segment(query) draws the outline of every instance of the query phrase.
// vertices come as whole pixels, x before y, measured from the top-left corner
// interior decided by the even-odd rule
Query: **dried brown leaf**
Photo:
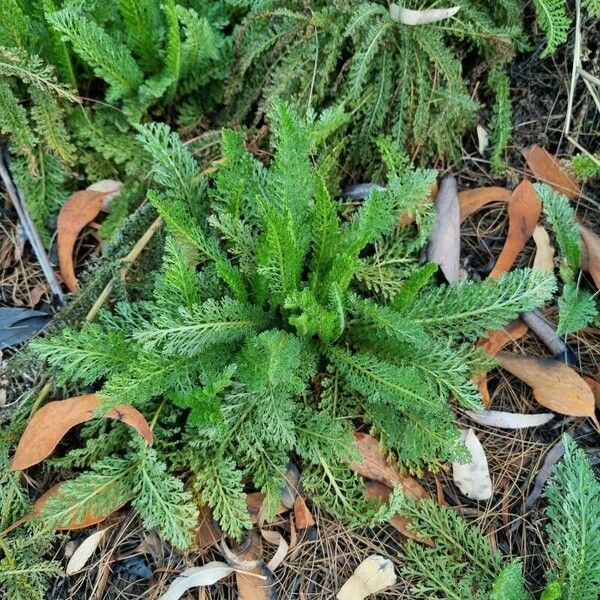
[[[458,196],[460,211],[460,221],[461,223],[469,216],[487,204],[494,202],[508,202],[511,196],[512,192],[506,188],[500,187],[481,187],[460,192]]]
[[[94,418],[94,411],[101,405],[95,393],[64,400],[50,402],[38,410],[30,420],[20,440],[11,464],[11,471],[22,470],[38,463],[50,455],[67,432],[73,427]],[[138,431],[150,445],[153,440],[153,434],[142,414],[131,405],[119,405],[109,411],[105,417],[121,421]]]
[[[567,197],[572,200],[576,199],[580,194],[579,186],[575,178],[562,168],[557,158],[538,145],[536,144],[523,151],[523,154],[530,170],[537,179],[549,185]]]
[[[302,496],[298,495],[297,494],[294,505],[294,522],[297,530],[302,530],[315,526],[315,521]]]
[[[533,233],[541,214],[541,203],[533,185],[527,180],[523,180],[514,190],[508,203],[508,217],[509,223],[507,239],[494,267],[489,276],[496,279],[501,273],[509,271],[512,267],[516,259]]]
[[[78,283],[74,272],[73,253],[76,241],[82,229],[94,219],[100,212],[107,193],[102,191],[82,190],[70,195],[61,208],[57,220],[57,238],[58,256],[61,276],[68,289],[72,292],[78,290]]]
[[[505,352],[500,352],[497,356],[497,360],[502,368],[508,371],[532,387],[534,396],[539,404],[555,412],[571,416],[590,417],[595,421],[594,404],[594,396],[588,384],[570,367],[563,363],[552,358],[544,358],[524,356]]]
[[[582,266],[583,269],[589,273],[598,289],[600,289],[600,237],[585,226],[581,226],[581,235],[585,250],[584,264]]]
[[[414,497],[419,498],[427,498],[430,496],[423,487],[413,478],[407,475],[401,473],[397,465],[387,459],[381,454],[379,441],[375,438],[367,434],[356,432],[355,437],[356,446],[361,455],[362,459],[360,462],[354,462],[349,465],[351,469],[362,476],[385,484],[391,487],[395,484],[399,484],[405,492]]]

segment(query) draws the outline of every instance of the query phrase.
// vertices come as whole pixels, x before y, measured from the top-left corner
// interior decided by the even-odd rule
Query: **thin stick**
[[[575,29],[574,52],[573,62],[572,66],[570,86],[564,130],[565,135],[569,135],[576,85],[581,65],[581,30],[580,26],[581,16],[581,4],[580,0],[576,0],[576,20]]]
[[[52,292],[62,306],[65,302],[65,298],[57,278],[48,258],[36,228],[27,210],[23,197],[13,181],[9,171],[6,147],[3,147],[0,159],[0,175],[7,193],[16,211],[24,231],[30,243],[36,257],[40,265]]]

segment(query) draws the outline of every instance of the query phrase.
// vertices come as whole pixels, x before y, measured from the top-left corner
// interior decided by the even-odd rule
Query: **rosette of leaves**
[[[241,135],[229,129],[223,132],[223,162],[207,181],[189,152],[165,125],[141,126],[138,141],[155,160],[154,189],[147,195],[162,217],[168,234],[162,271],[157,274],[153,298],[119,305],[98,322],[35,343],[36,352],[48,361],[63,386],[96,386],[106,408],[127,402],[136,406],[153,425],[156,441],[151,453],[129,440],[128,428],[95,420],[84,428],[85,447],[73,450],[54,464],[90,468],[81,475],[87,490],[117,477],[120,503],[130,497],[144,520],[160,524],[169,539],[190,540],[176,532],[190,527],[190,513],[173,508],[179,502],[190,505],[190,493],[209,506],[226,533],[238,538],[250,524],[244,498],[248,488],[264,492],[267,519],[277,511],[287,465],[293,460],[302,466],[303,487],[334,515],[353,523],[369,522],[379,512],[364,499],[362,483],[347,466],[356,455],[352,430],[362,422],[371,426],[401,463],[415,469],[454,457],[461,451],[449,397],[466,407],[478,407],[481,398],[470,376],[490,363],[468,343],[551,298],[555,280],[546,273],[520,269],[497,280],[439,285],[433,280],[435,265],[419,266],[419,255],[432,221],[430,193],[436,172],[410,168],[387,157],[388,178],[385,192],[374,188],[360,206],[345,205],[331,197],[312,155],[326,121],[303,122],[286,102],[274,101],[272,121],[276,150],[274,160],[266,167],[246,151]],[[76,492],[55,499],[52,510],[68,510]],[[155,493],[166,495],[168,502],[153,501],[151,515],[147,506]],[[187,493],[170,482],[177,475],[187,482]],[[402,214],[411,216],[416,223],[399,229]],[[374,264],[384,265],[376,279]]]
[[[467,129],[475,125],[478,104],[469,88],[463,66],[467,57],[480,71],[493,74],[488,83],[491,96],[499,98],[492,117],[492,141],[500,147],[493,149],[497,163],[510,134],[510,115],[507,83],[498,74],[502,64],[512,56],[515,46],[522,47],[524,38],[521,23],[522,3],[515,1],[492,3],[470,0],[460,3],[460,9],[453,17],[422,25],[410,26],[397,21],[388,1],[362,1],[358,2],[286,0],[282,2],[245,3],[253,7],[235,33],[234,67],[227,93],[229,107],[234,118],[241,120],[254,114],[259,121],[273,95],[287,99],[302,111],[340,104],[351,114],[348,138],[341,142],[346,164],[360,167],[362,173],[378,163],[367,164],[375,138],[382,134],[389,135],[410,154],[418,155],[422,164],[439,157],[456,162],[460,157],[460,139]],[[424,10],[439,7],[435,2],[402,1],[403,8]]]

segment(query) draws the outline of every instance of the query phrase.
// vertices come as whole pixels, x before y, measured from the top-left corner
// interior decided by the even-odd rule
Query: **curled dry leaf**
[[[344,584],[336,596],[337,600],[362,600],[373,594],[380,592],[396,584],[397,579],[392,561],[388,558],[378,555],[371,555],[358,566],[351,577]]]
[[[416,531],[410,527],[410,519],[397,515],[390,519],[389,524],[406,537],[422,543],[429,546],[434,546],[434,542],[430,539],[425,539]],[[365,496],[368,499],[376,499],[382,502],[387,503],[393,489],[384,484],[376,481],[369,481],[366,483]]]
[[[514,190],[508,203],[508,219],[509,223],[507,239],[494,267],[489,276],[494,278],[511,269],[516,259],[533,233],[541,214],[541,203],[533,186],[528,180],[523,180]]]
[[[93,220],[101,211],[105,197],[107,196],[106,192],[89,190],[81,190],[69,196],[61,208],[57,220],[57,241],[59,265],[62,279],[69,290],[73,292],[78,289],[78,285],[74,270],[73,257],[73,252],[77,238],[83,228]]]
[[[302,496],[298,495],[297,494],[294,505],[294,522],[297,530],[303,530],[315,526],[315,521]]]
[[[494,202],[508,202],[511,196],[512,192],[505,187],[481,187],[463,191],[458,194],[458,198],[460,211],[460,221],[461,223],[469,216],[487,204]]]
[[[585,255],[582,268],[589,273],[598,289],[600,289],[600,237],[585,226],[580,226],[581,236],[584,245]]]
[[[77,548],[71,557],[66,568],[66,574],[69,576],[79,571],[84,568],[88,561],[94,553],[109,528],[104,528],[92,534],[83,540],[83,541]]]
[[[218,561],[214,561],[200,567],[195,567],[187,569],[173,581],[166,593],[161,596],[158,600],[178,600],[190,589],[197,587],[203,587],[211,585],[228,576],[233,572],[233,568],[223,562]]]
[[[580,194],[579,186],[575,178],[562,168],[557,158],[538,145],[536,144],[522,152],[529,168],[535,177],[542,182],[548,184],[571,200],[576,199]]]
[[[488,130],[480,124],[477,124],[476,129],[477,136],[478,142],[478,150],[479,154],[483,156],[486,152],[489,146],[490,139]]]
[[[590,417],[596,422],[595,414],[594,397],[589,385],[571,368],[565,364],[552,358],[543,358],[523,356],[505,352],[500,352],[497,356],[500,366],[520,379],[531,387],[535,398],[539,404],[555,412],[571,416]]]
[[[37,411],[30,420],[20,440],[11,464],[11,471],[21,470],[36,464],[50,455],[67,432],[73,427],[94,418],[94,411],[101,405],[95,393],[59,401],[49,402]],[[104,415],[109,418],[121,421],[138,431],[150,445],[153,441],[153,435],[151,430],[142,414],[131,405],[118,405]]]
[[[273,573],[283,562],[289,551],[290,546],[281,534],[277,531],[261,529],[261,536],[270,544],[277,547],[276,552],[267,564],[267,568]]]
[[[273,573],[264,562],[262,556],[262,546],[259,538],[255,531],[250,531],[244,543],[232,551],[222,542],[221,546],[227,561],[236,571],[236,578],[239,600],[276,600],[277,596]]]
[[[407,475],[401,473],[399,469],[396,465],[389,461],[381,454],[379,441],[375,438],[367,434],[356,432],[355,437],[356,446],[362,457],[361,462],[354,462],[349,465],[351,469],[362,476],[379,482],[391,487],[395,484],[399,484],[405,493],[417,498],[427,498],[430,496],[423,487],[413,478]]]
[[[537,225],[534,230],[533,234],[533,238],[536,245],[536,252],[533,264],[533,269],[552,273],[554,270],[554,260],[555,250],[550,242],[550,238],[545,228],[541,225]]]
[[[82,519],[73,519],[68,522],[60,522],[55,524],[55,528],[59,530],[74,530],[87,528],[100,523],[107,519],[112,513],[107,514],[99,513],[93,513],[88,511]],[[59,493],[61,486],[68,482],[61,482],[52,487],[39,498],[32,507],[31,516],[36,517],[41,515],[44,507],[48,500]],[[105,493],[109,494],[111,489],[106,489]],[[118,510],[119,507],[115,507],[114,510]]]
[[[456,6],[448,8],[416,10],[408,9],[392,3],[389,8],[389,12],[392,20],[406,25],[413,26],[434,23],[452,17],[460,10],[461,6]]]
[[[458,281],[460,274],[460,214],[458,200],[456,179],[451,176],[447,176],[442,179],[436,201],[436,220],[430,235],[427,250],[427,260],[434,263],[438,264],[447,281],[452,282]]]
[[[492,495],[492,487],[487,458],[480,442],[471,427],[467,431],[463,431],[463,442],[471,454],[471,461],[465,464],[457,462],[453,462],[453,479],[457,486],[464,495],[471,499],[478,500],[488,500]]]
[[[246,495],[246,501],[251,521],[254,523],[258,523],[264,501],[264,495],[260,492],[252,492],[247,494]],[[276,515],[280,515],[290,510],[288,507],[281,503],[277,511]]]
[[[501,411],[466,411],[466,413],[472,420],[481,425],[505,429],[517,429],[540,426],[543,425],[553,419],[555,415],[552,413],[528,414],[512,413]]]

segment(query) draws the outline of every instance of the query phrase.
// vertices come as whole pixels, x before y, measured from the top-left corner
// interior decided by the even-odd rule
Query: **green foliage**
[[[547,514],[548,518],[547,530],[550,540],[547,549],[552,562],[552,568],[549,578],[560,584],[561,600],[596,600],[600,583],[600,486],[584,453],[569,436],[564,435],[562,440],[565,447],[564,458],[555,469],[553,479],[546,485],[545,496],[548,502]]]
[[[501,572],[501,554],[497,551],[493,551],[487,539],[476,528],[468,526],[464,519],[450,508],[440,507],[434,500],[422,500],[418,501],[405,497],[398,513],[410,518],[411,526],[425,538],[431,538],[435,543],[435,547],[429,547],[410,540],[403,545],[402,556],[404,564],[402,575],[409,580],[411,587],[411,598],[441,598],[455,600],[470,598],[485,600],[496,597],[490,594],[496,578]],[[513,596],[498,596],[498,598],[509,598],[513,600]]]
[[[542,202],[543,211],[554,232],[559,248],[559,252],[561,259],[560,273],[564,282],[568,283],[573,281],[580,265],[583,252],[583,244],[581,240],[580,228],[575,218],[575,214],[567,198],[545,184],[533,184]]]
[[[524,39],[519,13],[522,9],[515,1],[493,6],[474,0],[462,1],[460,13],[454,18],[423,26],[409,27],[393,21],[387,2],[369,2],[315,1],[308,7],[298,0],[256,3],[236,32],[236,56],[228,93],[228,103],[232,117],[243,121],[259,102],[258,120],[274,95],[285,98],[301,110],[314,109],[318,111],[332,104],[344,106],[351,113],[348,129],[353,134],[342,141],[345,162],[365,168],[365,156],[374,155],[369,149],[379,134],[388,134],[409,152],[418,152],[422,163],[438,156],[458,161],[461,135],[474,124],[477,105],[466,86],[462,65],[463,49],[469,48],[501,69],[500,65],[511,57],[514,47],[521,47]],[[408,8],[425,9],[436,3],[409,2],[402,4]],[[505,96],[495,110],[503,120],[506,110]],[[380,166],[374,161],[371,168]]]
[[[532,596],[527,591],[525,587],[522,562],[519,560],[513,560],[505,567],[502,570],[493,582],[491,600],[532,600]]]
[[[0,7],[0,131],[10,137],[11,151],[20,162],[25,159],[29,173],[20,168],[19,177],[31,215],[46,242],[50,239],[45,228],[60,206],[55,195],[58,171],[63,171],[59,200],[61,204],[72,190],[82,188],[81,179],[128,179],[145,174],[148,165],[135,137],[135,125],[152,120],[176,120],[175,104],[187,113],[194,127],[218,106],[223,96],[222,84],[229,72],[230,44],[223,31],[228,24],[229,16],[225,1],[213,2],[197,0],[191,9],[172,0],[166,3],[156,0],[120,0],[101,10],[91,3],[42,0],[37,3],[24,3],[11,0]],[[122,202],[110,217],[111,225],[102,231],[109,234],[131,206]]]
[[[580,330],[585,327],[596,319],[598,314],[597,302],[592,294],[585,290],[579,289],[577,285],[573,283],[569,283],[564,286],[562,295],[559,299],[559,322],[557,328],[557,335],[562,335]]]
[[[500,69],[496,68],[491,71],[489,78],[489,85],[495,96],[495,103],[493,107],[490,124],[491,134],[490,136],[492,149],[490,159],[491,169],[496,173],[504,173],[506,169],[504,154],[509,141],[512,130],[512,113],[510,101],[509,86],[509,79],[506,73]]]
[[[578,178],[585,180],[592,179],[600,177],[600,154],[589,156],[586,154],[581,153],[574,156],[571,162],[573,170]],[[600,13],[600,6],[599,11]]]
[[[567,13],[567,3],[563,0],[534,0],[534,5],[538,22],[546,37],[546,46],[541,55],[542,58],[551,55],[561,45],[566,42],[568,33],[571,25],[571,20]]]
[[[0,538],[0,589],[12,600],[43,600],[47,598],[49,584],[53,578],[63,574],[63,569],[58,562],[44,560],[44,555],[48,552],[53,535],[37,527],[28,526],[20,531],[18,535],[14,535],[9,539]]]
[[[249,525],[244,493],[247,483],[264,492],[267,517],[276,512],[290,459],[303,461],[303,486],[333,514],[353,524],[372,522],[384,514],[379,505],[365,500],[362,482],[346,465],[356,455],[350,418],[362,413],[402,462],[416,469],[458,456],[458,434],[447,399],[453,394],[466,406],[477,408],[481,401],[470,376],[490,363],[465,343],[548,300],[554,288],[553,277],[527,270],[513,272],[496,281],[436,286],[430,278],[435,269],[417,267],[422,242],[414,224],[397,233],[397,215],[406,212],[428,224],[431,204],[425,201],[436,174],[390,161],[387,191],[373,190],[359,208],[342,216],[311,156],[319,130],[299,118],[286,102],[274,101],[272,123],[277,153],[268,169],[251,158],[239,133],[224,131],[223,162],[206,182],[187,148],[163,125],[143,125],[139,138],[146,152],[154,157],[154,189],[149,194],[168,230],[163,267],[156,277],[153,297],[136,303],[121,303],[96,324],[33,344],[63,382],[97,385],[105,408],[122,403],[135,404],[156,426],[157,452],[123,445],[119,437],[105,435],[105,454],[97,443],[72,458],[92,468],[69,484],[76,487],[50,505],[55,512],[69,510],[69,501],[90,511],[96,489],[116,488],[103,503],[130,499],[149,527],[159,523],[166,538],[181,546],[192,521],[188,496],[174,478],[179,472],[189,474],[189,489],[211,508],[225,531],[238,539]],[[389,258],[407,266],[394,273],[398,301],[364,297],[355,275],[377,246],[389,248]],[[336,377],[343,394],[354,397],[352,411],[330,412],[313,383],[323,372]],[[99,434],[98,429],[87,429],[84,440]]]
[[[503,566],[500,553],[492,550],[486,537],[474,527],[470,527],[453,509],[439,506],[434,500],[415,500],[400,494],[395,500],[395,507],[400,515],[410,518],[411,527],[423,537],[432,539],[436,544],[433,548],[411,541],[404,543],[401,554],[404,565],[402,573],[411,586],[411,598],[438,598],[461,600],[467,598],[499,600],[532,600],[533,596],[526,590],[521,559],[515,559]],[[564,435],[565,454],[546,487],[545,496],[548,501],[546,531],[549,539],[547,547],[552,563],[547,584],[539,600],[592,600],[597,598],[600,581],[600,543],[598,539],[600,508],[600,486],[584,453],[569,436]]]

